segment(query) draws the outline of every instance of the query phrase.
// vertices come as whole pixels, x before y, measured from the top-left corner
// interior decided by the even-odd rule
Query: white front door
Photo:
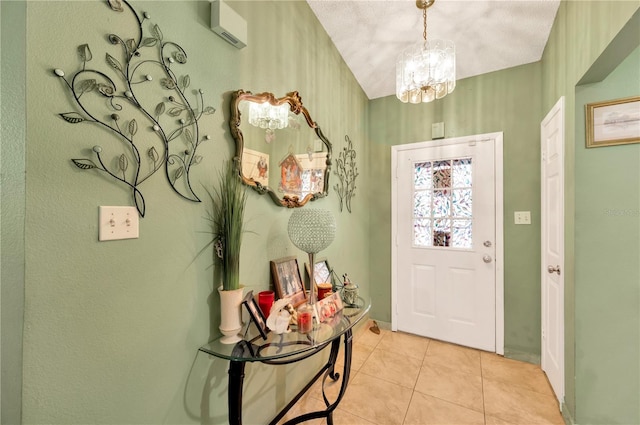
[[[393,228],[396,244],[393,255],[394,329],[484,350],[496,352],[496,273],[501,254],[502,239],[497,237],[496,226],[497,205],[496,198],[496,144],[503,145],[501,132],[491,137],[477,136],[393,147],[396,173],[394,184]],[[503,211],[500,203],[500,218]]]
[[[564,204],[563,190],[564,186],[564,97],[562,97],[547,115],[541,124],[541,183],[541,240],[542,252],[541,289],[542,343],[541,365],[546,374],[561,405],[564,397]]]

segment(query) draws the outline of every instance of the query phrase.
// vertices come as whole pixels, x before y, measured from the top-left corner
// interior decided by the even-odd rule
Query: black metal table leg
[[[337,360],[338,355],[340,346],[340,339],[335,339],[332,343],[331,349],[328,361],[329,368],[328,369],[328,375],[335,381],[339,380],[340,374],[335,372],[335,367]]]
[[[333,425],[333,413],[342,399],[346,392],[350,376],[352,353],[352,342],[353,338],[351,328],[344,335],[344,360],[342,381],[340,391],[336,399],[333,404],[330,404],[324,392],[324,387],[323,390],[323,396],[325,403],[327,406],[327,425]],[[340,374],[331,372],[329,375],[334,381],[340,378]],[[337,345],[339,348],[339,340],[336,340]],[[335,358],[333,363],[335,366]],[[336,358],[337,356],[337,349],[336,351]]]
[[[326,397],[323,392],[323,395],[326,403],[330,409],[331,413],[337,406],[343,397],[346,391],[348,384],[350,376],[351,365],[352,357],[352,343],[353,337],[351,328],[344,333],[344,358],[343,373],[341,387],[339,394],[335,402],[330,406],[328,405],[328,401]],[[332,377],[336,381],[339,375],[335,379]],[[330,423],[330,416],[328,421]]]
[[[228,405],[229,425],[242,425],[242,399],[245,362],[241,361],[230,361],[228,391]]]
[[[294,425],[314,419],[326,417],[328,425],[333,425],[333,413],[342,399],[346,391],[350,375],[352,352],[352,342],[353,338],[351,328],[344,333],[344,361],[342,379],[340,391],[336,400],[331,404],[324,391],[324,381],[322,388],[324,401],[327,408],[326,410],[307,413],[287,421],[284,425]],[[334,370],[340,343],[340,339],[337,339],[332,342],[331,352],[326,367],[326,373],[325,377],[328,376],[336,382],[341,375]],[[315,377],[310,383],[315,382]],[[306,392],[307,387],[302,393]]]

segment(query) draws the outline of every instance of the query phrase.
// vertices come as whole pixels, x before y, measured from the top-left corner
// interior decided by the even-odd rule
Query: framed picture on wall
[[[303,285],[296,256],[292,256],[270,261],[271,268],[271,272],[276,292],[278,298],[291,298],[291,304],[295,307],[305,302],[307,298]]]
[[[640,143],[640,96],[626,98],[592,103],[585,105],[586,113],[586,148],[609,146],[634,143]]]

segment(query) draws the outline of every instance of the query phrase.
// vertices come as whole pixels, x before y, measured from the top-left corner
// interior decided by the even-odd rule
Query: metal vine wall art
[[[158,25],[152,25],[149,36],[143,36],[142,24],[151,17],[145,12],[141,18],[126,0],[106,0],[114,12],[130,11],[138,24],[137,33],[133,38],[122,38],[115,34],[108,34],[109,43],[120,46],[121,53],[114,55],[106,53],[105,59],[108,72],[86,67],[93,56],[88,44],[80,45],[77,50],[82,65],[81,69],[68,78],[60,68],[52,71],[65,82],[79,110],[58,114],[69,124],[89,123],[101,127],[118,140],[118,143],[107,142],[93,146],[93,158],[72,158],[73,164],[83,170],[97,170],[128,186],[139,215],[144,217],[146,206],[139,186],[162,168],[172,189],[183,198],[195,202],[201,201],[191,188],[190,169],[202,161],[203,157],[196,152],[202,142],[210,139],[209,135],[201,135],[198,124],[203,115],[215,114],[215,108],[204,105],[203,89],[193,91],[196,107],[191,106],[187,97],[187,90],[190,86],[189,74],[177,76],[172,68],[187,63],[187,54],[181,46],[165,39]]]
[[[335,172],[339,179],[339,183],[334,186],[334,188],[338,194],[340,202],[340,210],[342,213],[343,207],[343,201],[349,213],[351,213],[351,200],[355,193],[356,186],[355,183],[356,179],[359,174],[356,165],[356,153],[353,147],[352,142],[346,134],[345,139],[346,145],[339,154],[336,167]]]

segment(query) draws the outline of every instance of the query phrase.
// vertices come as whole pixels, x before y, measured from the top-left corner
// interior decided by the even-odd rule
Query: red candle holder
[[[265,318],[268,318],[270,314],[270,311],[275,299],[275,295],[274,291],[263,291],[258,293],[258,303],[260,308],[263,313]]]

